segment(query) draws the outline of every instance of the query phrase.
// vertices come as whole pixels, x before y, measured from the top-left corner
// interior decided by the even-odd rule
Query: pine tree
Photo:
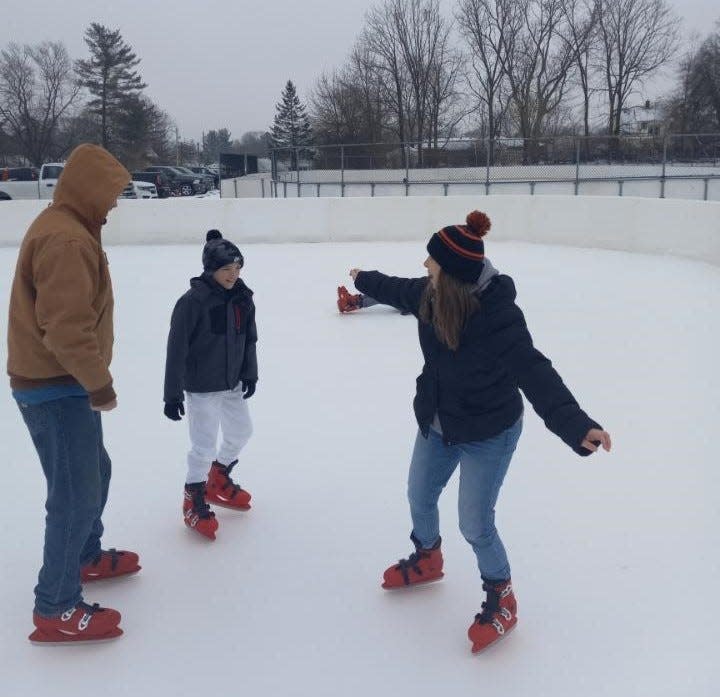
[[[271,132],[271,143],[274,148],[293,148],[291,155],[293,170],[297,167],[295,148],[312,145],[312,133],[305,106],[301,102],[297,94],[295,86],[289,79],[281,95],[281,100],[276,106],[276,114]]]
[[[135,69],[141,61],[123,39],[119,30],[112,30],[98,23],[91,23],[85,33],[85,41],[91,54],[89,59],[76,61],[76,70],[81,84],[88,89],[92,97],[88,105],[91,111],[100,117],[102,146],[107,148],[111,140],[113,122],[122,111],[129,98],[136,95],[147,86]]]

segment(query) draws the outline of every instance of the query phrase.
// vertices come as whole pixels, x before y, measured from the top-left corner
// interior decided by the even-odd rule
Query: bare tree
[[[529,158],[532,141],[541,135],[547,117],[562,105],[568,81],[574,66],[574,57],[567,40],[568,27],[561,0],[515,0],[510,11],[518,13],[517,31],[512,37],[506,34],[503,38],[504,46],[501,56],[512,94],[512,111],[517,123],[519,134],[525,139],[525,157]]]
[[[598,0],[598,23],[601,40],[601,68],[604,73],[608,107],[608,134],[619,135],[621,130],[622,110],[632,92],[643,80],[669,61],[677,45],[679,34],[679,21],[664,0]]]
[[[451,137],[459,123],[467,116],[467,110],[460,108],[461,95],[458,90],[458,81],[461,75],[462,61],[460,54],[450,46],[450,36],[448,32],[443,38],[438,47],[429,75],[429,79],[427,143],[431,147],[438,147],[440,139]]]
[[[365,143],[378,142],[383,138],[385,109],[381,93],[382,87],[366,47],[362,42],[358,42],[353,50],[348,63],[342,69],[321,76],[316,85],[311,98],[313,128],[318,142],[337,143]]]
[[[511,62],[504,54],[514,52],[514,41],[519,29],[520,14],[512,11],[511,0],[459,0],[456,17],[461,35],[470,49],[470,70],[468,76],[470,92],[483,107],[484,116],[487,120],[487,135],[490,140],[490,157],[493,162],[494,138],[500,135],[504,117],[508,109],[507,80],[504,65]]]
[[[63,154],[58,141],[58,134],[62,119],[68,115],[78,96],[81,87],[72,79],[72,62],[63,43],[45,41],[36,46],[12,44],[0,52],[0,119],[9,135],[18,143],[24,156],[38,166],[52,156],[57,157]]]
[[[599,0],[563,0],[562,9],[567,25],[567,32],[564,36],[572,53],[579,85],[582,93],[583,105],[583,133],[587,137],[590,131],[589,118],[590,111],[592,62],[593,55],[598,46],[599,35],[597,30],[599,13]]]
[[[365,47],[378,77],[386,107],[394,117],[397,136],[400,142],[405,142],[409,136],[408,113],[408,88],[409,80],[403,58],[396,23],[390,2],[383,6],[372,8],[366,16],[366,24],[361,36],[360,40]]]

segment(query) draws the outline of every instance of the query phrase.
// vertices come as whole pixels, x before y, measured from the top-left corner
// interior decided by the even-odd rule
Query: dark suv
[[[180,171],[172,166],[153,165],[146,167],[146,172],[159,172],[165,174],[170,182],[172,188],[178,191],[183,196],[190,196],[205,193],[206,189],[205,185],[201,178],[196,175],[191,176]]]
[[[154,184],[157,190],[159,198],[166,198],[171,196],[180,195],[180,190],[174,190],[171,182],[165,173],[161,172],[141,171],[143,172],[133,172],[131,176],[134,181],[142,181]]]
[[[0,170],[0,181],[37,181],[38,177],[38,169],[34,167],[5,167]]]

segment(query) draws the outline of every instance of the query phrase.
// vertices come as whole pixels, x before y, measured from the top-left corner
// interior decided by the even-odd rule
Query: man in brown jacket
[[[36,586],[33,619],[36,628],[30,640],[54,642],[106,639],[121,635],[119,612],[83,602],[81,583],[138,571],[137,553],[101,550],[102,514],[107,498],[112,465],[103,444],[100,412],[115,409],[116,400],[110,368],[113,340],[113,296],[107,260],[101,244],[101,228],[131,176],[111,154],[98,146],[86,144],[75,149],[69,157],[54,194],[53,203],[34,220],[21,243],[11,294],[8,333],[8,371],[14,396],[37,451],[47,481],[46,522],[43,563]]]

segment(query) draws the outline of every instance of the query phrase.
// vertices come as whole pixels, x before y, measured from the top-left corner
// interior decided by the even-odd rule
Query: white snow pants
[[[247,401],[243,397],[241,383],[233,390],[204,393],[187,393],[188,418],[191,447],[187,457],[188,469],[186,483],[206,482],[211,463],[215,460],[224,465],[228,465],[235,460],[252,435],[252,426]],[[219,428],[222,432],[222,440],[219,451],[217,447]]]

